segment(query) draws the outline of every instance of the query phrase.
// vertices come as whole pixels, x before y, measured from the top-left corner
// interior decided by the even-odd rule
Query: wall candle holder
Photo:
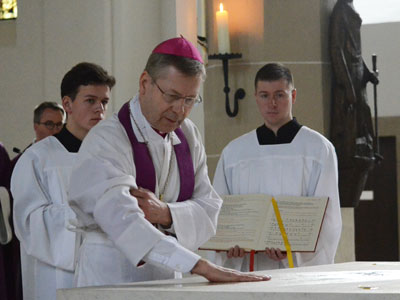
[[[226,96],[225,103],[226,113],[227,113],[229,117],[234,117],[238,114],[239,106],[239,105],[238,101],[244,98],[245,96],[245,91],[242,87],[235,91],[234,98],[234,104],[233,111],[231,110],[229,96],[230,90],[228,82],[228,61],[231,59],[241,58],[243,54],[237,53],[226,53],[224,54],[217,54],[209,55],[208,58],[211,59],[218,59],[222,60],[223,65],[224,79],[225,86],[223,90]]]

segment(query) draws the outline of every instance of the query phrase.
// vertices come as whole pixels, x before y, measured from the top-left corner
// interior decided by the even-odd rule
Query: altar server
[[[234,194],[257,194],[301,196],[326,196],[330,198],[315,253],[295,253],[294,258],[294,266],[307,266],[333,263],[340,236],[342,226],[338,190],[338,179],[337,160],[335,150],[331,143],[323,136],[317,132],[298,123],[292,115],[292,107],[295,103],[297,94],[290,69],[280,64],[273,63],[263,66],[256,75],[255,84],[255,96],[259,111],[264,120],[264,124],[248,133],[232,141],[225,147],[219,160],[213,182],[214,189],[221,195]],[[249,261],[250,255],[244,254],[244,250],[237,246],[232,248],[226,253],[212,253],[216,256],[212,260],[220,264],[240,270],[249,270]],[[255,254],[254,269],[259,270],[287,267],[286,254],[280,249],[266,249],[265,253]]]
[[[200,87],[205,71],[200,52],[189,42],[182,37],[165,40],[154,49],[139,80],[139,94],[124,104],[117,114],[97,126],[88,134],[78,154],[79,159],[71,177],[70,204],[78,216],[78,228],[85,232],[76,271],[76,285],[83,286],[112,284],[179,277],[183,271],[202,275],[212,281],[244,281],[267,280],[268,277],[244,274],[213,265],[192,252],[215,234],[217,217],[222,201],[212,188],[207,172],[206,156],[199,132],[193,123],[186,118],[195,104],[201,102]]]
[[[17,162],[12,176],[11,187],[14,200],[14,222],[16,234],[21,243],[21,255],[23,290],[24,300],[56,300],[56,289],[72,287],[74,271],[74,259],[76,234],[67,229],[69,220],[74,218],[74,212],[69,208],[67,200],[70,172],[82,141],[90,129],[103,119],[106,111],[110,96],[110,91],[116,80],[111,76],[100,66],[90,63],[80,63],[65,74],[61,84],[61,90],[62,104],[67,114],[67,122],[60,132],[54,136],[50,136],[34,144],[25,151]]]

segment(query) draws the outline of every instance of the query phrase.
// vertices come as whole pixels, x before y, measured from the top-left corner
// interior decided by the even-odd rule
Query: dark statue
[[[331,127],[330,138],[336,149],[339,168],[339,187],[341,207],[353,207],[357,206],[368,176],[368,172],[372,169],[375,163],[375,139],[370,108],[367,102],[366,87],[368,81],[378,85],[377,76],[368,69],[362,57],[360,31],[362,20],[354,8],[352,0],[338,0],[333,10],[330,21],[330,52],[333,72],[332,89]]]

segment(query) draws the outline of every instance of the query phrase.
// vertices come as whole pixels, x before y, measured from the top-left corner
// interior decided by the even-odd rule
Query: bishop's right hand
[[[204,259],[200,259],[196,264],[191,271],[192,275],[193,274],[201,275],[211,282],[244,282],[263,281],[267,281],[271,279],[271,277],[267,275],[260,275],[248,273],[244,273],[239,271],[218,266]]]

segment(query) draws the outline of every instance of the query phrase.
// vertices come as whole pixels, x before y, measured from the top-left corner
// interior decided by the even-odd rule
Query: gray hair
[[[169,66],[173,66],[180,72],[186,76],[191,77],[200,76],[202,80],[205,80],[206,74],[204,64],[196,60],[180,56],[158,53],[153,53],[149,57],[145,69],[153,80],[157,80],[164,75],[166,70]]]
[[[60,111],[62,114],[64,119],[65,117],[65,112],[62,106],[59,104],[55,102],[44,102],[35,107],[34,112],[34,117],[33,122],[36,123],[40,123],[41,118],[43,113],[46,109],[51,109],[55,111]]]

